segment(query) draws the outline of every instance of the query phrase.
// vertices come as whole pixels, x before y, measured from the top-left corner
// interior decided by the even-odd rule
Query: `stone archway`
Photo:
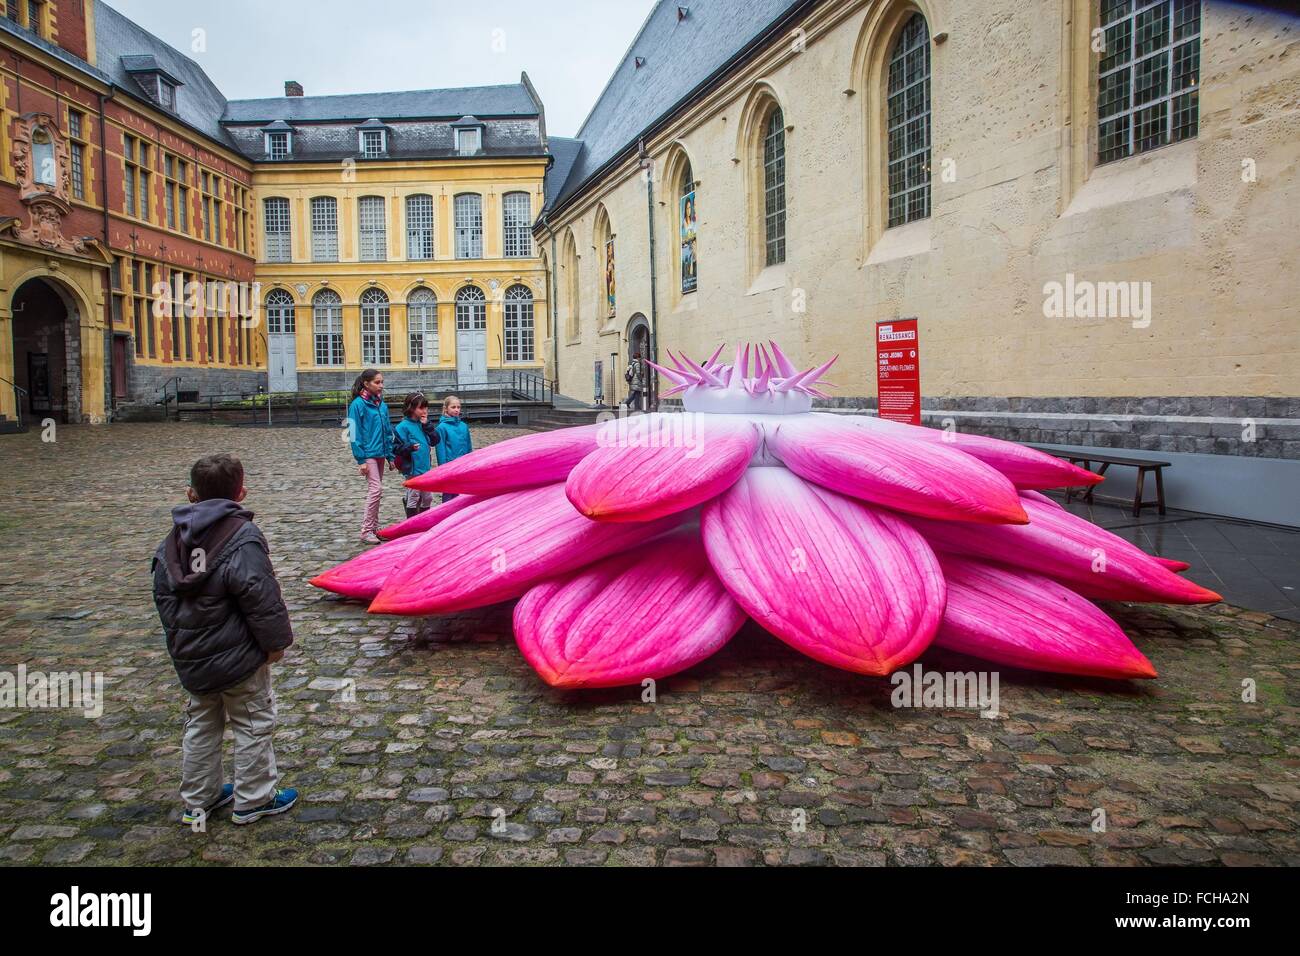
[[[626,330],[626,343],[627,349],[626,360],[630,366],[634,360],[639,359],[641,371],[639,380],[627,383],[630,403],[635,410],[645,410],[649,407],[647,390],[651,377],[651,370],[647,364],[650,356],[649,347],[649,322],[643,314],[637,312],[629,321]]]
[[[34,421],[51,418],[63,423],[79,423],[82,419],[81,345],[79,315],[75,300],[59,281],[48,277],[33,277],[21,283],[13,294],[11,302],[14,382],[26,392],[21,415]]]

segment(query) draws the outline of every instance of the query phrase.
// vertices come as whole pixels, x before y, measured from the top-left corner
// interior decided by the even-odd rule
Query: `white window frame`
[[[290,200],[285,197],[265,197],[263,203],[264,262],[292,262],[292,221]],[[272,213],[273,204],[276,212]]]
[[[526,191],[513,191],[505,194],[502,201],[503,231],[503,250],[505,258],[529,258],[533,256],[532,233],[532,196]]]
[[[369,367],[377,367],[391,365],[391,303],[388,296],[382,289],[372,287],[365,290],[360,296],[362,364]]]
[[[383,158],[387,154],[386,143],[386,130],[380,129],[361,129],[359,133],[359,151],[363,159],[371,159]],[[378,136],[378,148],[371,148],[370,141],[371,136]]]
[[[319,196],[310,199],[310,210],[312,241],[312,262],[337,262],[339,257],[338,230],[338,202],[335,197]]]
[[[464,156],[475,155],[482,151],[483,131],[481,127],[468,127],[456,129],[456,149],[458,154]],[[465,141],[469,136],[473,136],[472,148],[468,148],[470,144]]]
[[[413,194],[407,196],[405,202],[407,245],[407,259],[415,261],[434,260],[435,254],[434,208],[432,194]],[[421,208],[413,208],[413,206],[423,207],[427,205],[427,209]],[[418,254],[427,250],[427,254]]]
[[[461,288],[456,295],[455,308],[456,326],[458,331],[479,331],[486,330],[486,296],[482,289],[474,285],[470,285]]]
[[[265,306],[267,318],[267,334],[291,334],[296,332],[296,316],[295,303],[292,295],[284,289],[273,289],[266,295]]]
[[[317,366],[338,367],[345,365],[345,358],[343,328],[343,309],[341,299],[337,293],[328,289],[317,292],[312,301],[313,325],[313,357]]]
[[[419,366],[440,364],[439,346],[437,297],[433,290],[425,288],[418,288],[411,293],[407,302],[408,348],[408,363]]]
[[[454,196],[455,259],[481,259],[483,255],[483,197],[477,193],[461,193]]]
[[[515,284],[507,290],[504,297],[503,329],[504,333],[504,357],[506,363],[535,363],[535,332],[534,299],[531,289],[522,284]]]
[[[273,131],[265,134],[265,151],[270,160],[281,160],[291,158],[292,154],[292,134],[288,131]],[[283,144],[283,149],[278,148],[278,144]]]
[[[358,251],[359,261],[380,262],[387,260],[386,230],[387,202],[383,196],[363,196],[358,198],[358,234],[359,240]]]

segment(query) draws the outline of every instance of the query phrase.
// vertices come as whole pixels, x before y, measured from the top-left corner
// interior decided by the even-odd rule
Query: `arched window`
[[[521,284],[515,284],[506,291],[504,302],[504,345],[506,362],[531,362],[535,360],[534,345],[534,305],[531,289]]]
[[[888,146],[888,223],[890,227],[926,218],[930,215],[930,193],[931,189],[930,50],[928,27],[923,16],[918,13],[912,15],[901,28],[888,64],[887,136]]]
[[[406,200],[407,245],[407,258],[411,260],[430,260],[434,258],[434,221],[432,196],[425,194],[409,195]]]
[[[565,321],[567,337],[571,339],[579,338],[580,331],[579,262],[576,250],[576,243],[572,231],[567,231],[562,248],[561,271],[559,280],[563,295],[562,301],[566,310]]]
[[[677,184],[677,206],[680,255],[678,267],[681,293],[685,294],[695,291],[697,284],[698,257],[697,240],[698,223],[694,174],[689,159],[684,157]]]
[[[1199,121],[1199,61],[1201,22],[1201,3],[1166,0],[1153,4],[1102,0],[1100,7],[1100,29],[1104,31],[1104,50],[1098,61],[1097,103],[1099,164],[1197,136]]]
[[[327,289],[319,292],[314,296],[312,304],[313,316],[314,351],[316,365],[323,366],[341,366],[345,364],[343,334],[342,303],[338,293]]]
[[[426,288],[418,288],[409,295],[407,306],[407,316],[409,340],[409,362],[416,365],[437,364],[439,359],[437,300],[433,291]]]
[[[296,329],[296,323],[294,301],[290,293],[282,289],[273,289],[266,297],[265,303],[267,326],[267,332],[271,334],[284,333],[294,333]]]
[[[475,193],[466,193],[455,196],[454,203],[455,231],[455,254],[458,259],[482,257],[482,197]]]
[[[504,254],[508,258],[529,257],[533,256],[531,228],[532,224],[531,209],[531,196],[526,192],[510,192],[503,197],[503,220]]]
[[[265,262],[291,262],[291,221],[289,200],[284,197],[268,197],[263,201],[264,248]]]
[[[457,331],[486,330],[486,299],[484,291],[473,285],[464,287],[457,292],[455,310]]]
[[[386,261],[386,203],[384,197],[374,196],[363,196],[358,199],[359,261]]]
[[[603,268],[601,285],[603,315],[612,320],[616,314],[616,264],[615,241],[606,208],[602,204],[597,210],[595,229],[595,246]]]
[[[390,312],[389,298],[383,290],[376,288],[368,288],[360,295],[362,362],[368,366],[383,366],[391,363]]]
[[[338,233],[337,200],[333,197],[313,197],[310,202],[312,239],[312,260],[316,262],[333,262],[338,260]]]
[[[57,176],[54,143],[48,130],[43,126],[36,126],[31,133],[32,178],[35,183],[52,187],[56,186]]]
[[[769,266],[785,262],[786,256],[786,187],[785,164],[785,121],[780,107],[773,107],[768,117],[764,129],[762,148],[764,201],[765,264]]]

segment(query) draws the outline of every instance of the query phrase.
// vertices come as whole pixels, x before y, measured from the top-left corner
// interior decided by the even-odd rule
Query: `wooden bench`
[[[1163,484],[1163,469],[1171,466],[1171,462],[1101,454],[1096,452],[1073,451],[1036,445],[1027,445],[1032,448],[1066,460],[1091,471],[1093,464],[1101,465],[1096,473],[1104,476],[1110,466],[1134,467],[1137,471],[1136,489],[1132,502],[1132,512],[1135,517],[1140,515],[1142,507],[1155,505],[1160,515],[1166,515],[1166,508]],[[1145,479],[1148,472],[1154,472],[1157,498],[1153,501],[1144,500]],[[1082,495],[1082,499],[1089,504],[1093,504],[1095,486],[1090,486]],[[1075,489],[1066,489],[1066,502],[1073,499]],[[1123,501],[1127,505],[1127,499],[1110,497],[1105,500]]]

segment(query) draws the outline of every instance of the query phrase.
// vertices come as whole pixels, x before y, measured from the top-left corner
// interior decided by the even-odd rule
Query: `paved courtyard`
[[[1124,684],[1001,671],[1001,717],[983,720],[974,711],[893,709],[888,681],[861,678],[817,665],[750,625],[721,655],[660,686],[657,703],[642,703],[640,688],[567,695],[547,689],[524,663],[510,636],[508,607],[425,621],[377,617],[306,585],[309,576],[354,554],[363,486],[336,431],[329,429],[252,430],[189,424],[62,428],[53,444],[34,433],[0,438],[0,670],[104,671],[107,700],[100,719],[65,710],[0,709],[0,861],[32,864],[348,863],[733,865],[754,864],[1300,864],[1300,754],[1300,624],[1243,609],[1109,608],[1162,675],[1158,681]],[[149,559],[185,489],[189,463],[212,451],[233,451],[245,460],[250,507],[268,537],[298,639],[275,674],[280,714],[277,750],[285,783],[304,792],[300,806],[288,815],[236,829],[223,813],[201,834],[176,825],[182,694],[168,659],[150,594]],[[922,659],[927,668],[979,669],[968,659],[933,651]],[[401,516],[396,480],[384,504],[386,519]],[[518,432],[478,427],[481,444]],[[1246,680],[1254,681],[1254,702],[1242,701]],[[338,689],[355,680],[355,701]]]

